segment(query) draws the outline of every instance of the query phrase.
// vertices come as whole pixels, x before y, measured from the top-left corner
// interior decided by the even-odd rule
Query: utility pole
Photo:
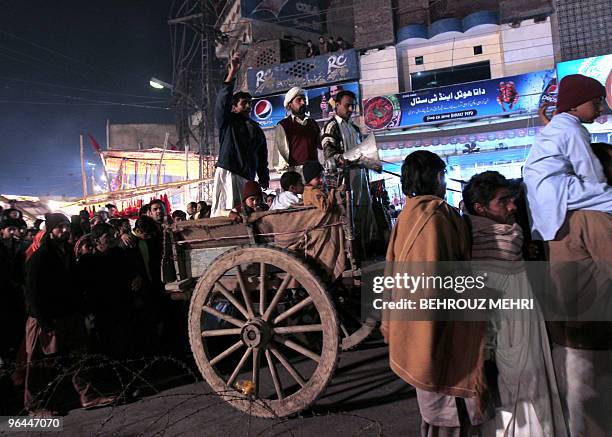
[[[174,76],[179,80],[184,79],[194,72],[199,82],[195,87],[193,83],[187,82],[190,86],[188,91],[189,97],[186,101],[193,103],[193,97],[200,90],[198,98],[199,125],[195,134],[189,125],[189,136],[197,140],[199,155],[199,179],[212,179],[215,149],[214,101],[220,84],[219,63],[215,55],[215,26],[223,1],[207,0],[184,0],[183,6],[178,10],[188,10],[193,11],[199,9],[199,12],[185,16],[173,18],[168,21],[172,33],[185,39],[190,32],[199,46],[199,65],[193,65],[197,64],[192,57],[181,56],[182,53],[175,53],[174,58],[178,61],[174,67]],[[198,194],[198,200],[210,200],[212,196],[212,182],[200,183]],[[181,108],[177,104],[177,115],[181,116]],[[187,91],[181,88],[181,92]]]
[[[80,155],[81,165],[82,181],[83,197],[86,198],[88,194],[87,193],[87,189],[86,174],[85,170],[84,153],[83,139],[83,135],[81,133],[80,138]]]
[[[214,109],[214,105],[216,94],[218,89],[214,86],[218,84],[219,68],[215,53],[215,25],[218,18],[217,11],[213,9],[214,3],[206,0],[200,0],[202,13],[201,54],[202,76],[202,97],[203,107],[206,106],[207,111],[203,112],[200,127],[200,178],[212,179],[213,175],[212,170],[215,138]],[[201,191],[202,197],[211,200],[212,196],[212,184],[208,181]]]

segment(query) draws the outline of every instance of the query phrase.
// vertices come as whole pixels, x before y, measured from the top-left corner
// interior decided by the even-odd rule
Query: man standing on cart
[[[320,129],[316,121],[306,116],[307,102],[306,92],[302,88],[292,87],[285,96],[284,105],[289,115],[278,123],[276,128],[273,161],[273,167],[280,173],[288,171],[295,171],[303,176],[302,170],[303,164],[307,161],[317,161],[317,148],[320,143]]]
[[[321,140],[326,162],[324,166],[328,169],[338,167],[343,168],[347,163],[343,156],[344,153],[357,147],[361,144],[361,134],[359,128],[351,119],[356,107],[356,95],[350,91],[341,91],[336,96],[335,115],[324,126]],[[351,168],[349,172],[349,180],[344,183],[349,186],[352,197],[354,224],[359,248],[362,254],[367,253],[368,245],[377,239],[377,229],[372,207],[367,171],[362,168]]]
[[[240,55],[236,52],[232,57],[224,84],[217,97],[215,105],[215,116],[217,125],[219,129],[219,138],[220,144],[219,155],[215,170],[211,217],[226,216],[232,208],[241,202],[241,194],[244,184],[250,180],[255,180],[256,174],[262,188],[269,188],[269,174],[267,156],[267,144],[265,136],[259,125],[250,118],[252,97],[249,93],[240,91],[233,94],[235,78],[240,66]]]

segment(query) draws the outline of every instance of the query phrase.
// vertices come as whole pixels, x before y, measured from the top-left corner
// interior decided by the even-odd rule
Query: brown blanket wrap
[[[382,315],[389,325],[389,336],[390,366],[395,373],[408,383],[420,389],[452,396],[469,398],[476,397],[481,400],[486,390],[484,371],[484,322],[436,321],[416,321],[394,320],[388,311]],[[466,224],[457,212],[442,199],[432,196],[417,196],[408,200],[393,230],[387,254],[387,276],[403,273],[404,268],[410,268],[411,262],[448,261],[469,259],[469,232]],[[395,289],[393,295],[394,300],[411,297],[406,289]]]

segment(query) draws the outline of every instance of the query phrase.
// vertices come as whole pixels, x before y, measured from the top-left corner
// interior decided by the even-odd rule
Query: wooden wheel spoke
[[[238,364],[232,373],[230,377],[227,382],[227,386],[231,386],[234,381],[250,355],[252,354],[252,350],[251,348],[247,348],[247,349],[240,360]]]
[[[213,366],[234,352],[240,348],[243,344],[242,340],[240,340],[234,344],[229,348],[222,352],[214,358],[210,360],[210,365]]]
[[[281,285],[274,296],[270,304],[263,315],[263,319],[268,322],[270,315],[280,300],[288,285],[292,278],[292,276],[288,273],[287,273]]]
[[[257,398],[259,394],[260,366],[261,356],[260,349],[254,347],[253,352],[253,360],[252,379],[254,386],[254,391],[253,395]]]
[[[279,400],[284,399],[283,391],[280,382],[276,368],[276,366],[268,349],[266,349],[265,354],[268,365],[274,385],[277,396]]]
[[[233,295],[231,291],[229,291],[222,283],[218,282],[215,284],[219,289],[219,290],[224,297],[240,312],[247,320],[249,317],[247,310],[243,307]]]
[[[321,361],[321,357],[311,350],[292,341],[282,337],[275,337],[274,340],[279,343],[309,358],[318,363]]]
[[[319,332],[323,331],[323,324],[316,324],[314,325],[295,325],[283,327],[274,327],[274,334],[291,334],[298,333],[315,332]]]
[[[260,264],[260,274],[259,281],[260,287],[259,314],[262,315],[264,314],[264,311],[266,299],[266,286],[265,282],[266,276],[266,265],[263,261]]]
[[[222,329],[212,330],[202,331],[202,337],[213,337],[220,336],[235,335],[239,335],[243,329],[239,328],[229,328],[227,329]]]
[[[283,366],[287,371],[302,388],[305,387],[306,383],[299,373],[291,364],[282,354],[282,353],[275,348],[271,347],[270,346],[270,350]]]
[[[238,282],[245,302],[247,312],[250,319],[255,317],[253,309],[253,305],[249,294],[244,281],[243,271],[240,265],[236,266]]]
[[[266,244],[256,244],[225,249],[202,273],[192,294],[189,309],[189,338],[195,361],[205,381],[225,402],[253,417],[283,418],[300,412],[312,405],[329,384],[339,357],[340,343],[344,348],[344,337],[340,327],[334,300],[326,290],[330,283],[317,275],[310,260],[303,259],[291,252]],[[353,323],[351,319],[345,328],[352,332]],[[227,239],[235,238],[228,234]]]
[[[202,307],[202,310],[207,313],[234,325],[241,328],[245,323],[245,322],[225,314],[224,314],[217,310],[211,307],[205,305],[205,306]]]
[[[280,314],[274,319],[273,324],[277,324],[299,311],[303,308],[313,303],[313,298],[310,296]]]
[[[340,323],[340,327],[345,337],[350,337],[350,334],[347,329],[343,323]]]

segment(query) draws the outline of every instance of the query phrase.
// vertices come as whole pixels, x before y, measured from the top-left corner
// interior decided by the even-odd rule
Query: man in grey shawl
[[[496,407],[496,419],[483,425],[487,436],[543,437],[568,435],[553,366],[551,352],[544,322],[536,302],[533,310],[525,316],[508,310],[500,311],[488,326],[488,344],[499,372],[497,380],[499,403]],[[463,197],[472,229],[472,260],[475,272],[487,274],[487,286],[494,292],[499,292],[501,298],[522,299],[535,299],[527,275],[522,255],[523,231],[515,221],[517,209],[509,181],[498,172],[488,171],[472,177],[463,190]]]

